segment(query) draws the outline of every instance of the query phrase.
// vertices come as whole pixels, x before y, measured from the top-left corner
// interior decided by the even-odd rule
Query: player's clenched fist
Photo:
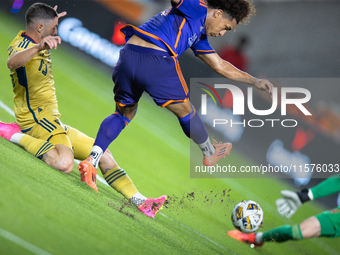
[[[56,51],[58,43],[59,44],[61,44],[61,38],[58,36],[47,36],[43,38],[39,44],[39,49],[40,51],[43,50],[55,49]]]

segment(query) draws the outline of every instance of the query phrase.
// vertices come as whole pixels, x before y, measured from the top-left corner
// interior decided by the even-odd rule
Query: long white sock
[[[13,134],[10,140],[12,142],[16,144],[19,144],[19,142],[24,135],[25,137],[25,134],[23,133],[16,133],[14,134]]]
[[[256,233],[255,234],[255,243],[257,244],[261,244],[263,242],[262,235],[263,237],[263,232],[258,232]]]
[[[103,155],[103,151],[99,146],[95,145],[95,147],[94,145],[89,156],[90,157],[92,158],[92,162],[93,166],[97,169],[98,167],[99,161],[102,155]]]
[[[215,148],[211,143],[209,137],[208,138],[204,143],[200,144],[198,144],[198,145],[202,151],[204,155],[208,156],[212,156],[215,152]]]
[[[147,197],[143,196],[141,193],[137,192],[136,194],[131,197],[131,199],[130,199],[133,204],[137,207],[147,199]]]

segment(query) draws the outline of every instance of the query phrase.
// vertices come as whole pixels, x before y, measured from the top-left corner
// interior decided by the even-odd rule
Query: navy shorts
[[[186,101],[189,95],[189,90],[181,72],[178,60],[170,55],[166,52],[134,45],[130,44],[126,44],[122,50],[121,48],[119,60],[113,69],[112,79],[115,84],[114,90],[115,96],[115,100],[121,107],[134,105],[138,102],[144,91],[145,91],[151,96],[158,106],[164,107],[173,102],[182,102]]]

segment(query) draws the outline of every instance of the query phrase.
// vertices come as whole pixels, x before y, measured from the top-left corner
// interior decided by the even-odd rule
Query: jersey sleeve
[[[186,18],[190,18],[194,19],[206,14],[207,12],[207,6],[204,0],[179,0],[181,1],[177,4],[173,5],[173,8],[176,10],[180,11]]]
[[[191,48],[195,55],[200,54],[208,54],[215,53],[215,51],[210,45],[207,36],[204,34],[202,34],[199,40],[191,46]]]
[[[314,187],[311,188],[311,190],[313,194],[313,198],[315,199],[328,196],[335,193],[340,191],[340,174],[337,174],[325,180],[319,184]]]
[[[7,51],[7,52],[9,56],[10,57],[16,53],[32,47],[36,44],[32,42],[32,41],[26,38],[22,38],[22,40],[19,40],[11,43]]]

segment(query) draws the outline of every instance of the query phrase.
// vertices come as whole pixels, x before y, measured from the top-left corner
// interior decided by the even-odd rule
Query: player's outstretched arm
[[[340,191],[340,174],[337,174],[327,179],[315,186],[310,189],[313,195],[314,199],[316,199],[324,197],[331,195]]]
[[[283,197],[276,200],[276,204],[279,214],[288,218],[290,218],[297,210],[303,203],[313,199],[313,195],[310,190],[305,189],[298,192],[295,192],[287,190],[283,190],[282,189],[281,194]]]
[[[315,186],[309,189],[304,189],[300,191],[296,192],[286,190],[280,191],[283,197],[276,200],[276,204],[278,212],[283,216],[290,218],[297,210],[302,204],[310,200],[313,200],[318,198],[325,197],[340,191],[340,174],[338,174],[327,179]]]
[[[9,58],[7,62],[7,65],[9,69],[14,70],[25,65],[28,62],[39,52],[43,50],[53,49],[57,49],[57,45],[61,43],[61,38],[58,36],[46,36],[48,37],[43,38],[39,44],[34,45],[34,46],[24,50],[16,53]]]
[[[273,86],[268,80],[262,79],[258,79],[252,76],[247,73],[240,70],[235,67],[230,63],[220,58],[218,54],[213,53],[211,54],[198,54],[197,56],[209,66],[213,70],[217,73],[226,78],[239,82],[254,86],[258,89],[266,92],[272,95]]]

